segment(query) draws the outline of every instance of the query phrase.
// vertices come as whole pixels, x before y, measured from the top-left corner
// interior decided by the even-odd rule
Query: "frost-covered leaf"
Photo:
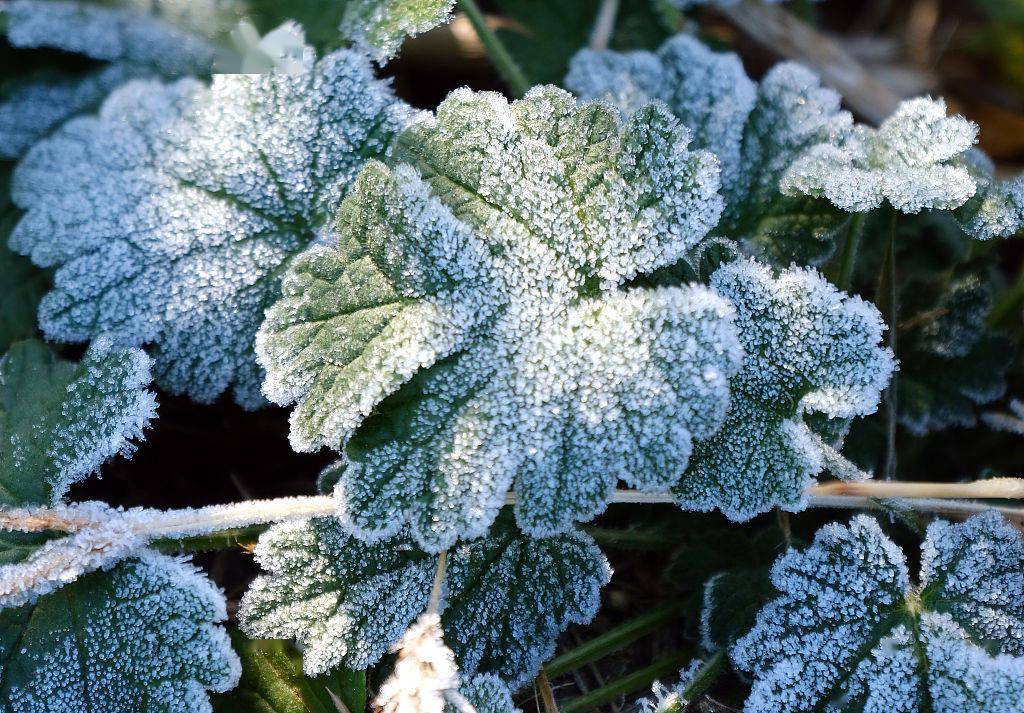
[[[1016,235],[1024,225],[1024,174],[1008,180],[998,180],[994,174],[994,167],[990,159],[978,149],[966,153],[965,163],[977,186],[977,191],[971,199],[953,213],[963,228],[971,237],[982,240]]]
[[[981,415],[982,421],[992,429],[1024,436],[1024,401],[1016,399],[1011,399],[1008,405],[1008,412],[989,411]]]
[[[960,116],[947,116],[945,101],[926,98],[906,100],[876,129],[860,125],[846,135],[840,144],[828,143],[813,147],[788,168],[781,182],[784,192],[826,198],[843,210],[861,212],[877,209],[886,199],[902,213],[917,213],[926,208],[950,210],[962,205],[975,194],[977,186],[969,170],[963,166],[963,156],[975,143],[979,127]]]
[[[377,61],[383,61],[395,56],[405,37],[418,35],[448,21],[456,0],[348,0],[341,26],[342,32],[358,45],[365,47]]]
[[[774,67],[759,84],[748,79],[738,55],[714,52],[690,36],[680,35],[667,40],[656,53],[638,51],[623,53],[582,50],[573,58],[565,84],[584,99],[607,99],[625,112],[651,101],[663,101],[694,134],[695,146],[713,151],[721,161],[723,193],[727,204],[716,234],[744,242],[749,250],[765,255],[786,266],[793,258],[803,262],[819,262],[831,253],[833,240],[849,218],[826,201],[782,195],[778,184],[784,173],[805,150],[820,143],[834,145],[850,130],[851,116],[840,109],[840,97],[833,91],[821,87],[818,77],[798,64],[784,63]]]
[[[774,595],[767,567],[750,569],[736,569],[719,573],[708,579],[704,588],[700,620],[701,645],[708,653],[729,647],[734,641],[747,633],[753,625],[757,613]]]
[[[107,338],[100,338],[93,343],[79,364],[62,361],[42,343],[29,341],[15,343],[0,364],[0,504],[13,505],[57,503],[71,485],[96,471],[104,461],[117,454],[129,455],[136,449],[133,443],[155,415],[156,405],[154,395],[146,389],[150,381],[150,360],[140,350],[115,348]]]
[[[11,252],[6,245],[6,240],[15,218],[11,213],[4,214],[0,208],[0,353],[6,352],[13,342],[34,336],[36,332],[36,314],[39,302],[49,286],[49,278],[45,271],[37,269],[26,259]],[[6,190],[6,185],[0,181],[0,191]]]
[[[838,291],[815,271],[792,267],[773,277],[771,270],[750,260],[741,260],[722,267],[712,276],[711,287],[733,304],[745,357],[742,368],[730,381],[731,403],[724,427],[714,436],[696,444],[689,467],[674,490],[681,507],[705,511],[717,508],[732,520],[746,520],[775,506],[801,510],[805,502],[804,490],[826,463],[825,443],[805,424],[804,413],[815,412],[838,419],[872,414],[895,366],[891,351],[880,346],[884,326],[878,311],[869,303]]]
[[[922,550],[920,586],[912,586],[904,555],[871,517],[855,517],[848,527],[834,524],[820,530],[811,546],[803,551],[791,550],[772,567],[772,582],[782,595],[763,608],[752,631],[736,643],[731,653],[736,666],[754,673],[754,684],[745,708],[749,713],[857,710],[908,713],[1012,712],[1024,709],[1024,550],[1019,533],[996,513],[986,513],[961,524],[937,522],[930,526]]]
[[[953,280],[939,295],[934,304],[923,306],[923,315],[936,315],[914,329],[909,325],[901,331],[900,376],[897,385],[900,424],[914,434],[921,435],[951,427],[972,427],[977,424],[978,407],[991,403],[1002,397],[1006,389],[1006,372],[1014,353],[1012,342],[1007,337],[990,331],[985,325],[992,305],[992,295],[985,273],[970,272]],[[925,291],[917,284],[918,293]]]
[[[280,276],[291,256],[315,239],[367,158],[382,155],[408,112],[372,74],[367,61],[359,54],[341,50],[317,62],[309,61],[302,74],[216,77],[210,89],[192,79],[165,86],[154,82],[131,83],[112,94],[98,117],[78,118],[33,148],[14,173],[13,198],[28,211],[12,235],[11,246],[43,266],[58,266],[54,289],[41,302],[40,325],[50,338],[82,342],[106,332],[122,343],[154,343],[155,376],[162,387],[209,402],[233,384],[236,400],[247,406],[259,406],[262,375],[253,356],[253,337],[266,307],[278,296]]]
[[[239,617],[243,628],[250,636],[295,639],[302,645],[305,671],[314,676],[339,665],[357,669],[374,664],[402,635],[426,606],[438,559],[417,549],[406,532],[371,545],[348,536],[333,517],[275,525],[261,538],[256,549],[257,562],[269,573],[256,579],[242,600]],[[479,671],[495,673],[515,686],[530,679],[553,652],[555,639],[570,623],[587,623],[597,611],[600,589],[610,576],[608,565],[589,537],[575,531],[540,540],[525,537],[509,524],[499,521],[489,536],[458,545],[448,553],[446,593],[440,605],[446,644],[454,650],[463,676]]]
[[[508,687],[501,679],[492,674],[477,674],[467,681],[463,681],[459,691],[475,709],[477,713],[522,713],[515,705]],[[462,713],[454,706],[449,704],[444,713]]]
[[[249,639],[236,629],[230,629],[232,645],[240,657],[242,669],[238,686],[232,690],[212,697],[213,710],[217,713],[338,713],[339,709],[331,698],[332,694],[345,705],[350,713],[363,712],[366,707],[366,684],[364,671],[353,671],[340,667],[323,676],[313,677],[305,676],[302,671],[301,655],[289,644],[282,641]]]
[[[737,366],[738,350],[728,306],[702,286],[621,290],[625,281],[679,260],[701,243],[720,210],[715,162],[709,154],[686,149],[687,134],[668,113],[652,106],[623,121],[601,104],[578,105],[569,94],[547,86],[510,105],[496,94],[457,90],[439,107],[436,119],[414,125],[399,138],[394,169],[370,163],[341,209],[333,246],[315,246],[293,263],[283,285],[283,298],[270,310],[257,338],[257,353],[269,376],[263,389],[277,403],[298,402],[291,419],[291,442],[296,449],[346,448],[336,491],[344,524],[363,538],[386,536],[408,520],[418,541],[432,552],[487,530],[511,485],[518,495],[517,522],[533,535],[558,532],[603,510],[618,478],[645,490],[665,490],[686,466],[692,440],[713,434],[726,410],[728,376]]]
[[[211,710],[206,691],[226,691],[238,682],[240,667],[225,631],[217,624],[227,619],[223,594],[189,564],[149,551],[144,551],[108,571],[91,573],[32,604],[0,611],[0,707],[12,713],[40,713],[60,711],[199,713]]]

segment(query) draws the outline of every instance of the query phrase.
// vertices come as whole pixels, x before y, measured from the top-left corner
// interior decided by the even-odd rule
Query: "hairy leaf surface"
[[[742,368],[730,381],[731,401],[725,424],[715,436],[697,443],[688,468],[674,491],[682,508],[701,510],[719,509],[732,520],[746,520],[773,507],[801,510],[806,501],[804,491],[831,456],[825,444],[808,426],[803,417],[810,411],[838,419],[872,414],[895,366],[891,351],[880,346],[884,325],[876,308],[858,297],[844,295],[814,271],[792,267],[774,276],[771,270],[751,260],[740,260],[722,267],[712,277],[710,285],[733,305],[745,356]]]
[[[91,573],[32,604],[0,611],[0,701],[4,710],[14,713],[31,713],[64,710],[120,713],[124,711],[190,713],[212,710],[205,691],[224,691],[236,685],[241,670],[226,633],[217,623],[227,619],[223,594],[191,566],[161,554],[145,551],[109,571]]]
[[[77,119],[34,147],[14,175],[13,198],[28,211],[15,230],[10,244],[42,266],[58,266],[54,290],[43,299],[39,320],[48,337],[69,341],[85,341],[105,332],[126,343],[153,343],[156,379],[168,390],[209,402],[233,384],[236,400],[250,408],[263,402],[259,391],[262,375],[253,358],[253,337],[266,307],[278,296],[281,275],[290,257],[314,239],[368,157],[382,156],[408,112],[372,74],[362,55],[341,50],[315,63],[309,58],[301,74],[220,75],[209,88],[191,79],[165,86],[155,82],[132,83],[108,98],[99,116]]]
[[[754,686],[745,708],[752,713],[839,710],[938,713],[1024,711],[1024,548],[1018,532],[994,512],[954,525],[940,521],[930,525],[922,550],[920,587],[912,587],[903,552],[885,536],[875,520],[862,516],[853,519],[848,527],[835,524],[821,529],[807,550],[787,552],[772,568],[772,583],[782,593],[759,613],[754,628],[731,649],[734,663],[754,674]]]
[[[851,115],[839,109],[840,97],[833,91],[821,87],[819,78],[796,63],[782,63],[771,70],[759,84],[748,78],[737,55],[713,52],[691,36],[681,35],[667,40],[656,53],[641,51],[621,53],[583,49],[573,59],[565,84],[584,99],[607,99],[627,113],[651,101],[663,101],[682,122],[694,132],[694,145],[713,151],[722,163],[722,184],[727,206],[715,233],[744,242],[748,248],[787,266],[794,258],[801,262],[819,262],[831,253],[833,240],[849,218],[823,200],[781,194],[778,184],[785,172],[806,149],[820,143],[835,144],[850,130]]]
[[[146,389],[150,381],[150,360],[141,350],[117,348],[106,337],[95,341],[79,364],[62,361],[46,346],[36,341],[16,342],[0,363],[0,504],[10,505],[58,503],[72,484],[97,471],[104,461],[117,454],[130,455],[134,450],[133,440],[139,438],[156,411],[155,396]]]
[[[243,629],[251,636],[295,639],[303,646],[305,672],[315,676],[339,665],[360,669],[376,663],[426,606],[437,565],[437,557],[417,549],[407,532],[371,545],[347,535],[334,518],[320,518],[275,526],[260,538],[256,551],[257,560],[268,573],[256,579],[241,601],[240,618]],[[529,680],[554,650],[554,639],[571,623],[587,623],[597,611],[600,589],[610,576],[607,563],[589,537],[575,531],[540,540],[523,536],[511,524],[499,522],[489,536],[457,545],[448,555],[446,590],[441,609],[445,639],[458,658],[460,671],[467,675],[478,671],[495,673],[514,686]]]

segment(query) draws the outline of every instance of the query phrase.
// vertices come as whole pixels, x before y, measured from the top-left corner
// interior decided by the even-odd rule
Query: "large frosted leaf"
[[[306,673],[314,676],[339,665],[360,669],[376,663],[426,606],[437,565],[437,557],[418,550],[406,532],[374,544],[366,544],[346,534],[333,517],[275,525],[261,538],[256,549],[257,562],[269,573],[256,579],[243,598],[239,616],[243,628],[250,636],[295,639],[302,645]],[[448,552],[446,591],[440,608],[446,643],[455,651],[463,676],[479,671],[495,673],[516,686],[530,679],[554,650],[554,639],[571,623],[588,623],[598,609],[600,588],[611,575],[606,562],[589,537],[576,531],[538,540],[521,535],[511,524],[501,522],[484,538],[460,544]]]
[[[832,456],[826,444],[805,424],[804,415],[812,411],[837,419],[872,414],[895,366],[891,351],[880,346],[884,327],[880,314],[871,304],[840,292],[814,271],[793,267],[774,277],[771,270],[750,260],[740,260],[720,268],[711,278],[711,287],[733,304],[745,357],[740,371],[730,380],[731,404],[724,426],[716,435],[696,444],[690,465],[674,491],[683,508],[702,510],[720,509],[729,519],[746,520],[775,506],[800,510],[806,501],[804,490]]]
[[[788,552],[772,567],[772,582],[782,594],[760,611],[753,629],[734,646],[731,657],[740,668],[753,672],[754,684],[744,710],[751,713],[854,710],[905,713],[1011,712],[1024,710],[1024,549],[1018,532],[994,513],[986,513],[961,524],[933,523],[923,544],[920,587],[912,587],[903,553],[887,538],[872,518],[855,517],[849,526],[831,525],[821,529],[808,549]]]
[[[191,566],[155,552],[144,551],[108,571],[92,573],[31,604],[0,612],[0,707],[12,713],[43,713],[57,710],[120,713],[127,711],[175,713],[193,713],[211,710],[206,691],[224,691],[236,685],[241,670],[226,633],[217,623],[227,619],[223,594]]]
[[[247,406],[259,405],[261,373],[253,358],[253,337],[264,310],[278,296],[280,276],[290,257],[314,239],[367,158],[385,154],[393,133],[409,113],[373,75],[363,56],[343,50],[316,62],[309,60],[300,74],[220,75],[209,88],[191,79],[165,86],[155,82],[132,83],[112,94],[97,117],[76,119],[32,149],[14,174],[14,199],[28,211],[13,233],[10,245],[43,266],[58,266],[54,290],[43,299],[39,318],[47,336],[66,341],[85,341],[105,332],[126,343],[154,343],[155,377],[166,388],[209,402],[233,384],[237,401]]]
[[[377,61],[387,60],[396,54],[406,36],[415,36],[448,21],[456,0],[348,0],[341,26],[342,31],[348,38],[365,47]]]
[[[782,188],[788,192],[826,198],[843,210],[862,212],[876,209],[886,200],[902,213],[917,213],[926,208],[950,210],[959,207],[975,194],[977,186],[969,171],[962,164],[964,155],[976,141],[978,126],[960,116],[947,116],[945,101],[926,98],[906,100],[876,129],[859,125],[838,145],[830,143],[813,147],[788,169],[782,180]]]
[[[540,87],[511,105],[498,95],[455,91],[439,108],[436,120],[413,125],[399,140],[394,170],[376,162],[366,167],[340,213],[333,247],[315,247],[295,261],[257,339],[257,351],[268,374],[265,391],[277,403],[298,402],[291,419],[291,444],[300,451],[325,445],[346,450],[336,492],[344,524],[362,537],[385,537],[410,520],[416,540],[432,551],[487,530],[511,485],[518,494],[517,521],[534,535],[558,532],[601,511],[618,478],[642,489],[665,490],[685,467],[693,439],[713,434],[725,413],[728,375],[737,367],[738,351],[727,305],[703,287],[621,290],[627,280],[683,258],[704,239],[720,208],[714,159],[686,148],[687,133],[665,112],[652,106],[623,121],[599,103],[580,106],[562,90]]]
[[[0,362],[0,503],[6,506],[60,502],[70,485],[96,471],[105,460],[119,453],[129,456],[134,450],[133,440],[139,438],[157,409],[154,395],[146,389],[150,381],[150,360],[139,350],[114,348],[108,339],[102,338],[94,342],[79,365],[61,360],[46,346],[36,341],[17,342]]]
[[[782,195],[778,182],[793,162],[809,147],[822,143],[833,144],[848,132],[852,120],[848,113],[839,110],[840,96],[820,86],[820,79],[800,65],[785,62],[772,69],[759,84],[749,80],[737,55],[713,52],[691,36],[681,35],[667,40],[656,53],[581,50],[573,60],[565,84],[584,99],[607,99],[626,112],[654,100],[665,102],[682,123],[693,130],[695,146],[713,151],[720,160],[726,209],[715,233],[744,242],[748,248],[787,265],[793,258],[803,262],[818,262],[831,252],[833,239],[848,218],[825,201]]]

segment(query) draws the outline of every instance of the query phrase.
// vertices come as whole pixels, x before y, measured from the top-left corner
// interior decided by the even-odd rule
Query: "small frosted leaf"
[[[578,105],[568,93],[543,86],[511,105],[500,95],[457,90],[439,106],[436,118],[412,125],[398,140],[394,169],[374,161],[365,168],[338,216],[333,246],[316,246],[295,260],[285,279],[282,298],[269,312],[257,340],[257,352],[268,373],[265,392],[278,403],[298,402],[291,418],[291,443],[301,451],[329,445],[347,454],[336,490],[342,522],[360,537],[384,537],[408,521],[419,544],[432,551],[487,531],[511,485],[519,494],[518,523],[534,535],[552,534],[601,512],[618,478],[644,489],[665,490],[686,466],[693,440],[713,434],[725,412],[728,380],[740,357],[728,306],[704,287],[622,288],[623,283],[684,258],[705,239],[721,209],[715,160],[707,153],[687,149],[688,134],[661,108],[650,106],[623,120],[603,104]]]
[[[333,517],[276,525],[260,538],[256,551],[257,560],[268,573],[257,578],[242,600],[239,621],[249,636],[295,639],[303,646],[305,672],[314,676],[338,665],[361,669],[376,663],[426,607],[438,559],[417,549],[406,532],[370,545],[347,535]],[[462,673],[493,672],[515,686],[530,679],[554,650],[555,638],[571,623],[588,623],[598,609],[600,588],[611,576],[606,561],[588,536],[574,532],[543,539],[525,537],[509,524],[498,524],[489,536],[460,544],[448,552],[446,592],[440,607],[446,644],[455,651]]]
[[[968,202],[953,213],[967,234],[976,239],[985,240],[1000,237],[1010,237],[1018,233],[1024,225],[1024,175],[1007,180],[998,180],[994,174],[994,167],[990,159],[978,149],[966,153],[965,163],[978,187],[977,192]]]
[[[515,705],[509,687],[499,678],[492,674],[479,674],[462,683],[459,691],[475,709],[477,713],[522,713]],[[449,703],[444,713],[462,713],[457,708]]]
[[[959,524],[934,522],[923,545],[920,587],[912,587],[903,554],[870,517],[855,517],[848,527],[832,524],[820,530],[809,548],[784,554],[772,568],[772,582],[781,595],[762,609],[752,630],[735,644],[730,653],[739,668],[752,672],[755,680],[744,710],[752,713],[842,710],[954,713],[965,711],[1023,711],[1021,676],[1023,669],[1021,628],[1024,623],[1024,546],[1017,531],[993,511]]]
[[[155,396],[146,388],[150,382],[150,359],[140,350],[114,347],[108,338],[102,337],[94,342],[78,365],[62,361],[46,346],[36,341],[17,342],[0,363],[0,440],[0,503],[11,505],[56,503],[61,500],[70,486],[97,471],[104,461],[118,454],[129,456],[135,449],[133,441],[139,439],[156,412]]]
[[[373,58],[380,63],[394,57],[406,36],[415,36],[447,22],[451,16],[456,0],[349,0],[341,26],[344,35],[359,45],[367,49]]]
[[[991,429],[1024,436],[1024,401],[1017,399],[1011,399],[1008,405],[1009,412],[990,411],[982,414],[981,418]]]
[[[64,341],[84,341],[106,331],[123,343],[153,343],[156,381],[169,390],[209,402],[233,384],[236,399],[245,406],[259,406],[262,375],[253,357],[253,339],[265,309],[278,296],[281,270],[288,259],[316,238],[327,214],[335,209],[366,159],[385,154],[393,135],[410,113],[372,73],[368,63],[360,54],[342,50],[314,63],[310,58],[301,74],[219,75],[208,88],[191,79],[165,86],[154,82],[133,82],[109,96],[98,117],[76,119],[32,149],[15,172],[12,193],[26,212],[12,235],[11,246],[41,266],[56,266],[55,287],[41,302],[40,323],[47,336]]]
[[[925,98],[903,101],[896,110],[877,130],[860,125],[839,144],[823,144],[812,148],[788,169],[780,184],[784,192],[824,197],[843,210],[861,212],[873,210],[887,200],[898,210],[905,213],[917,213],[924,209],[953,209],[963,205],[976,193],[977,186],[969,170],[962,165],[962,157],[975,143],[978,130],[976,125],[960,116],[947,116],[945,101]]]
[[[781,195],[778,183],[784,172],[803,151],[820,143],[834,144],[850,129],[851,116],[840,110],[840,98],[834,91],[822,88],[816,75],[799,65],[784,62],[771,70],[759,84],[749,80],[737,55],[713,52],[691,36],[681,35],[668,39],[656,53],[581,50],[573,60],[564,83],[583,99],[605,99],[627,113],[651,101],[663,101],[680,121],[694,132],[694,145],[714,152],[722,164],[722,191],[727,204],[716,234],[744,242],[748,248],[787,266],[794,258],[802,262],[819,262],[831,253],[833,241],[847,218],[825,201]]]
[[[150,3],[129,3],[121,7],[79,0],[7,0],[0,9],[7,41],[15,48],[47,48],[83,55],[92,59],[146,66],[165,75],[207,74],[212,69],[216,53],[214,43],[198,35],[204,31],[214,33],[227,23],[217,5],[225,5],[211,0],[194,0],[186,3],[178,0],[162,0],[152,4],[152,13],[144,10]]]
[[[57,710],[121,713],[125,711],[163,711],[169,713],[199,713],[212,710],[206,692],[232,689],[240,677],[240,664],[222,627],[216,625],[227,618],[223,594],[197,570],[186,563],[148,550],[108,571],[91,573],[32,604],[0,611],[0,656],[6,665],[0,670],[0,701],[4,710],[14,713],[40,713]]]
[[[820,441],[804,421],[804,413],[815,412],[834,418],[849,418],[873,413],[895,367],[891,351],[881,346],[884,325],[878,311],[869,303],[838,291],[816,272],[793,267],[774,276],[770,269],[750,260],[740,260],[720,268],[711,278],[712,289],[732,303],[745,357],[740,371],[730,380],[731,402],[724,427],[714,436],[695,445],[689,467],[674,490],[683,508],[706,510],[717,508],[732,519],[745,520],[776,506],[800,510],[805,502],[804,490],[826,463]]]

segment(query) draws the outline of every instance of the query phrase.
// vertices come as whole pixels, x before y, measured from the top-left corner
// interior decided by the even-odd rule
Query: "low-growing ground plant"
[[[714,34],[715,22],[748,10],[798,24],[788,9],[746,2],[572,0],[561,5],[500,0],[481,9],[473,0],[0,0],[0,158],[0,711],[509,713],[521,711],[1024,713],[1024,508],[1020,508],[1024,410],[1019,399],[1024,285],[1015,235],[1024,225],[1024,178],[1006,174],[977,146],[979,126],[932,95],[901,100],[880,122],[864,122],[807,57],[753,71]],[[462,87],[431,101],[402,83],[405,54],[441,46],[470,30],[491,63],[491,89]],[[268,448],[281,462],[250,478],[230,458]],[[187,461],[214,463],[212,476],[179,467]]]

